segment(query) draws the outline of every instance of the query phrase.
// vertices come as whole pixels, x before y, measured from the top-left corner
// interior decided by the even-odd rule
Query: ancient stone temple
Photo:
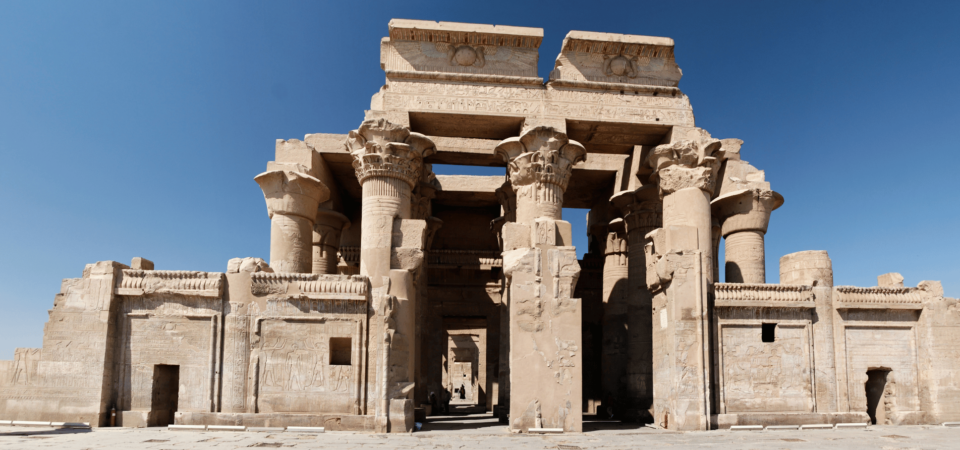
[[[580,432],[585,414],[681,430],[705,430],[732,426],[856,422],[915,424],[960,420],[960,307],[932,280],[907,288],[897,273],[881,275],[875,287],[835,286],[827,251],[803,251],[780,258],[780,284],[766,283],[764,241],[772,213],[785,203],[762,172],[743,159],[741,139],[718,139],[696,125],[689,99],[677,88],[681,77],[670,38],[570,31],[546,81],[536,75],[543,29],[393,19],[379,49],[386,80],[356,129],[277,141],[274,160],[254,180],[262,189],[271,225],[269,263],[252,257],[229,260],[221,273],[155,269],[153,262],[137,257],[129,265],[107,260],[85,266],[81,278],[65,279],[50,311],[41,349],[17,349],[13,360],[0,363],[0,420],[86,421],[96,426],[138,427],[175,424],[270,426],[322,426],[331,431],[410,432],[423,415],[463,411],[495,413],[514,433],[549,428]],[[568,219],[563,208],[588,208],[589,249],[579,261]],[[432,164],[502,167],[504,176],[446,176],[433,174]]]

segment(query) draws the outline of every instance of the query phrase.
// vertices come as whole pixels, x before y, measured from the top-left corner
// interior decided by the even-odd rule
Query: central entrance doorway
[[[179,388],[179,379],[180,365],[155,365],[153,374],[152,397],[151,408],[149,416],[148,426],[166,426],[174,423],[175,414],[178,408]]]

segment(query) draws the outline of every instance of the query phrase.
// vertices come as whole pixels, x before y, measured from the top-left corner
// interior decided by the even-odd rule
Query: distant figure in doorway
[[[465,400],[465,387],[462,383],[461,386],[458,390],[459,392],[459,399],[463,400],[464,398]]]

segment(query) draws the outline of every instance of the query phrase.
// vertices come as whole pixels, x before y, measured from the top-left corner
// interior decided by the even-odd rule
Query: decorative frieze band
[[[365,300],[369,287],[368,277],[357,275],[340,275],[293,273],[277,273],[257,272],[251,274],[251,292],[255,295],[282,295],[288,293],[288,289],[291,284],[296,284],[300,294],[304,297],[312,299],[332,299]]]
[[[922,309],[922,297],[919,288],[897,287],[870,287],[836,286],[834,290],[836,294],[834,302],[837,309]]]
[[[803,285],[757,284],[731,283],[714,283],[716,307],[740,307],[744,306],[785,308],[786,307],[815,308],[815,304],[812,287]]]
[[[171,271],[167,270],[153,271],[130,269],[124,269],[121,276],[117,281],[115,295],[134,296],[139,296],[155,294],[175,294],[199,297],[221,297],[223,282],[223,273],[190,271]]]

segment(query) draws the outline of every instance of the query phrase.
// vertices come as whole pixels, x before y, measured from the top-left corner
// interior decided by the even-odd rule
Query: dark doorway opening
[[[762,342],[766,343],[770,343],[775,342],[776,331],[777,323],[762,323]]]
[[[884,393],[887,381],[887,377],[891,369],[880,368],[878,369],[872,369],[867,371],[868,380],[865,384],[865,388],[867,401],[867,412],[871,420],[871,424],[884,424],[887,422],[886,411],[884,407]]]
[[[178,408],[179,386],[179,375],[180,369],[179,365],[155,365],[153,377],[152,403],[148,426],[166,426],[174,423],[175,414]]]

